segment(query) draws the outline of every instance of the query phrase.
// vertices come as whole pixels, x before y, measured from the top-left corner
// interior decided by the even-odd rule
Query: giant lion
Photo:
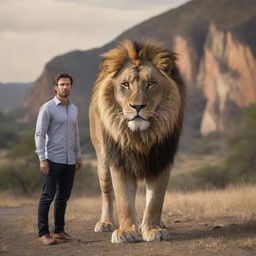
[[[134,242],[140,240],[139,232],[141,232],[143,240],[148,241],[166,240],[170,238],[161,219],[162,208],[170,171],[177,148],[182,125],[185,99],[185,89],[176,64],[176,55],[168,50],[163,49],[161,45],[151,41],[137,43],[130,40],[126,40],[113,49],[103,54],[103,59],[97,79],[94,86],[89,112],[90,120],[90,135],[97,154],[99,180],[102,196],[102,210],[101,217],[95,228],[95,232],[113,231],[111,243]],[[144,180],[146,191],[146,204],[141,225],[138,227],[136,216],[135,203],[137,180]],[[116,201],[119,228],[114,231],[113,216],[113,190]]]

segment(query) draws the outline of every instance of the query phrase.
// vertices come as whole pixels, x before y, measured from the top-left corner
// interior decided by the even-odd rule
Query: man
[[[44,183],[38,209],[38,216],[39,242],[44,245],[48,245],[55,244],[57,240],[70,240],[71,236],[66,233],[64,229],[66,204],[70,196],[75,175],[75,171],[80,169],[82,165],[77,116],[78,114],[77,107],[68,99],[72,89],[73,79],[68,73],[59,73],[55,79],[55,97],[43,105],[40,109],[37,121],[35,135],[36,152],[40,161],[40,168],[44,175]],[[54,198],[56,190],[57,191],[54,206],[54,220],[55,228],[53,237],[50,236],[48,221],[48,216],[50,205]]]

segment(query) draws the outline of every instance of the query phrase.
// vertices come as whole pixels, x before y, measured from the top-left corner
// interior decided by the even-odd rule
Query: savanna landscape
[[[255,236],[256,220],[256,189],[253,172],[254,164],[255,144],[251,142],[255,135],[255,106],[251,106],[244,110],[241,116],[242,124],[229,138],[213,134],[193,141],[194,149],[182,145],[187,141],[182,138],[179,152],[172,170],[163,210],[163,220],[170,235],[170,241],[150,242],[140,241],[136,243],[124,244],[111,244],[111,232],[103,233],[94,233],[94,227],[100,215],[101,202],[96,167],[96,160],[93,154],[83,155],[84,168],[77,172],[72,197],[67,208],[66,221],[66,230],[75,237],[74,241],[45,247],[37,244],[37,205],[40,192],[41,176],[38,166],[38,161],[34,154],[33,135],[25,133],[19,139],[20,143],[13,143],[10,139],[10,148],[1,151],[1,163],[0,182],[1,186],[0,205],[0,255],[147,255],[256,255],[256,240]],[[139,186],[136,204],[139,222],[141,221],[145,202],[144,187],[142,182]],[[53,227],[51,209],[50,216],[50,226]],[[18,127],[22,131],[23,127]]]
[[[37,205],[40,189],[40,182],[41,178],[36,159],[31,170],[27,167],[27,173],[22,173],[24,169],[12,169],[13,163],[26,164],[26,157],[33,154],[33,140],[30,135],[25,139],[32,142],[27,143],[15,144],[11,150],[2,151],[1,158],[1,163],[5,168],[1,168],[1,184],[2,188],[0,204],[1,223],[0,221],[1,255],[153,255],[256,255],[256,240],[255,236],[256,220],[256,187],[253,183],[253,175],[250,168],[253,164],[254,156],[255,148],[250,145],[254,131],[255,119],[251,118],[255,115],[255,107],[251,106],[244,111],[243,119],[248,120],[243,122],[242,129],[237,130],[228,142],[221,136],[213,135],[193,141],[194,145],[202,145],[193,151],[187,148],[182,150],[178,155],[172,171],[164,204],[163,213],[163,220],[170,235],[170,241],[150,242],[140,241],[136,243],[124,244],[111,244],[111,232],[103,233],[94,233],[94,227],[100,215],[101,202],[96,167],[96,161],[93,155],[83,156],[84,168],[77,173],[72,197],[67,210],[66,229],[71,235],[75,237],[75,241],[45,247],[37,244]],[[141,221],[145,200],[143,182],[139,186],[136,204],[139,222]],[[236,160],[240,164],[240,169],[230,169],[229,164],[233,165]],[[51,210],[50,215],[50,226],[53,227]],[[9,165],[8,175],[5,171]],[[220,174],[218,170],[224,170]],[[244,148],[248,149],[245,153]],[[232,173],[231,170],[237,171]]]

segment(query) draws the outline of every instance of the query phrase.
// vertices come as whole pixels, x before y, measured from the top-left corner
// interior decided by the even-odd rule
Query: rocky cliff
[[[214,24],[210,24],[209,28],[203,48],[203,53],[200,57],[200,52],[185,38],[178,36],[174,38],[174,49],[178,54],[178,61],[181,73],[187,84],[201,89],[207,101],[200,124],[200,132],[205,135],[211,132],[218,131],[224,132],[233,125],[232,121],[232,117],[236,115],[236,112],[239,108],[247,106],[256,101],[256,59],[250,47],[238,41],[230,31],[220,31]]]
[[[178,55],[181,72],[188,86],[187,122],[186,126],[199,130],[204,135],[214,131],[226,131],[232,124],[232,120],[238,109],[256,101],[256,78],[255,74],[256,66],[255,56],[256,52],[256,0],[193,0],[184,5],[152,18],[126,31],[104,47],[86,51],[78,51],[59,56],[47,63],[43,72],[24,104],[35,117],[40,105],[53,96],[52,82],[54,75],[60,71],[68,71],[75,77],[75,84],[73,97],[83,111],[83,115],[87,116],[88,106],[92,84],[95,79],[100,59],[99,55],[122,40],[128,38],[138,40],[151,38],[164,43],[165,47],[173,49]]]
[[[234,116],[237,109],[248,105],[256,101],[256,60],[251,49],[238,41],[234,37],[230,31],[226,32],[218,30],[212,23],[209,28],[209,32],[204,47],[204,54],[200,61],[200,68],[197,77],[197,83],[202,89],[207,100],[207,104],[204,111],[200,129],[202,134],[206,134],[213,131],[226,131],[232,123],[230,119]]]

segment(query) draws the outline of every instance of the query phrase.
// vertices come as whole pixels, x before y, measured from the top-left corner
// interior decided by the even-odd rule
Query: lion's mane
[[[176,63],[176,55],[168,50],[164,50],[159,44],[151,41],[138,43],[128,40],[123,42],[117,47],[102,55],[103,59],[98,76],[93,89],[92,101],[96,104],[99,112],[100,122],[103,127],[104,144],[107,154],[107,160],[109,164],[132,174],[140,178],[147,176],[154,176],[166,168],[173,163],[174,156],[177,150],[183,119],[185,95],[185,88]],[[113,79],[124,66],[127,61],[134,63],[137,67],[142,63],[151,62],[160,73],[173,81],[177,85],[178,90],[173,90],[171,86],[166,90],[167,99],[161,107],[161,111],[152,118],[150,128],[143,131],[131,131],[128,127],[120,109],[114,97]]]

